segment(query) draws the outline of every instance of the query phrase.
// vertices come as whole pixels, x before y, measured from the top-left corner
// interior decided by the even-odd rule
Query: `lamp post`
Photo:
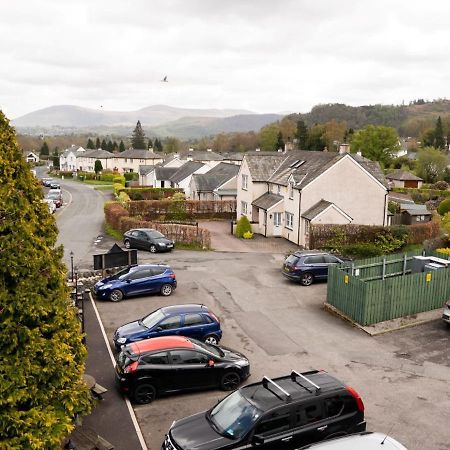
[[[73,261],[74,255],[73,251],[70,251],[71,268],[71,280],[72,284],[74,280],[74,268]]]

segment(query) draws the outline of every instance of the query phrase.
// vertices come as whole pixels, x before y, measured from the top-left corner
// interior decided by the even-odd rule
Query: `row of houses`
[[[254,232],[267,236],[279,236],[304,247],[308,246],[311,224],[334,224],[389,225],[392,219],[388,211],[390,181],[386,179],[378,163],[367,159],[358,154],[350,154],[348,145],[342,145],[339,153],[306,151],[262,152],[256,151],[234,154],[220,154],[210,151],[191,151],[169,156],[146,150],[128,150],[119,154],[111,154],[102,150],[69,149],[60,157],[61,170],[74,170],[93,171],[97,159],[101,160],[103,168],[123,172],[138,172],[140,186],[174,187],[183,189],[187,198],[199,200],[225,200],[236,199],[238,220],[243,214],[250,220]]]

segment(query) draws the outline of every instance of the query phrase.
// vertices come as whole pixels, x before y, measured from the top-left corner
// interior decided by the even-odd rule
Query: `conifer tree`
[[[153,148],[153,144],[151,139],[149,137],[148,142],[148,149],[152,149]]]
[[[277,141],[275,150],[279,150],[280,149],[284,150],[285,146],[285,143],[283,139],[281,131],[279,131],[277,137]]]
[[[99,138],[97,137],[95,145],[96,150],[97,149],[101,148],[101,142]]]
[[[121,152],[125,151],[125,146],[123,140],[121,140],[119,146],[119,152]]]
[[[107,148],[107,144],[105,139],[103,139],[101,143],[100,147],[102,150],[106,150]]]
[[[434,129],[435,146],[436,148],[443,149],[445,145],[445,142],[443,129],[441,117],[439,116],[437,120],[435,130]]]
[[[48,156],[49,154],[49,149],[48,145],[46,141],[45,140],[42,146],[41,145],[40,154],[42,156]]]
[[[113,150],[113,144],[111,140],[108,140],[108,142],[106,148],[107,151],[112,152]]]
[[[163,147],[161,141],[157,138],[155,138],[154,143],[154,150],[158,152],[162,152],[163,151]]]
[[[303,120],[299,120],[297,123],[297,129],[295,135],[297,139],[297,144],[299,149],[302,150],[306,150],[307,148],[308,136],[308,129]]]
[[[114,140],[112,144],[112,152],[117,152],[118,150],[118,145],[116,141]]]
[[[87,142],[86,148],[89,149],[95,149],[94,143],[90,137]]]
[[[145,134],[142,128],[140,121],[138,119],[138,121],[132,135],[131,142],[133,150],[134,149],[146,149],[145,136]]]
[[[1,322],[0,349],[0,448],[17,449],[47,449],[60,448],[61,442],[74,427],[74,417],[88,412],[90,408],[89,392],[82,378],[86,353],[75,310],[69,303],[69,293],[65,281],[65,268],[62,262],[62,247],[56,248],[57,230],[53,217],[49,214],[47,206],[41,202],[42,191],[29,169],[19,149],[14,132],[5,116],[0,112],[0,242],[0,318]]]
[[[53,167],[57,169],[61,168],[60,167],[60,163],[58,147],[55,147],[53,153],[52,157]]]

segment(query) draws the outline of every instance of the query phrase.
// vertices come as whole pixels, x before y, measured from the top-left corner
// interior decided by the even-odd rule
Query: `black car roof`
[[[281,377],[269,379],[265,376],[263,381],[244,386],[240,390],[241,395],[248,399],[250,403],[262,411],[266,411],[280,405],[303,400],[312,399],[322,395],[341,390],[345,388],[344,384],[326,372],[315,370],[301,373],[301,374],[320,388],[319,390],[307,381],[298,376],[294,376],[295,370],[289,375]]]
[[[209,312],[208,308],[204,305],[198,304],[184,304],[180,305],[173,305],[160,308],[165,315],[170,315],[180,313],[191,313],[204,311],[202,312]]]

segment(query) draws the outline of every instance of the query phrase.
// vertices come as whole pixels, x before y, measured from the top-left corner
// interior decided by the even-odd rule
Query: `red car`
[[[62,195],[57,193],[49,193],[46,198],[52,200],[57,208],[60,208],[62,205]]]

